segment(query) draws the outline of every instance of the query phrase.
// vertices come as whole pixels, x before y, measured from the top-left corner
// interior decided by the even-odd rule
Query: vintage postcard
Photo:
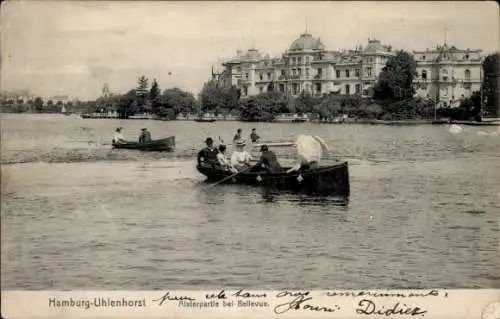
[[[1,8],[1,263],[2,317],[11,318],[421,318],[500,318],[500,182],[499,47],[499,7],[495,2],[211,1],[4,1]]]

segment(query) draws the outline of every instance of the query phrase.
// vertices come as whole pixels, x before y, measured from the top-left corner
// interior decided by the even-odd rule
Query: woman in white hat
[[[240,171],[248,169],[251,165],[250,162],[252,159],[251,155],[245,150],[245,146],[246,144],[244,140],[237,140],[235,146],[236,144],[236,149],[232,154],[231,159],[231,163],[233,167]]]

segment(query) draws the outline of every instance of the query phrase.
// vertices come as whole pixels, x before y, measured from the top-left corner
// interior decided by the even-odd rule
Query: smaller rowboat
[[[200,122],[215,122],[216,120],[216,119],[200,118],[196,119],[193,121]]]
[[[155,151],[162,152],[160,151],[170,152],[174,151],[175,147],[175,136],[171,136],[163,139],[154,140],[150,142],[144,143],[140,143],[132,141],[127,141],[123,143],[119,143],[117,144],[113,143],[113,148],[120,149],[128,149],[146,151]]]
[[[325,166],[300,172],[300,171],[285,173],[290,167],[284,167],[284,172],[272,173],[265,171],[261,171],[259,167],[255,167],[250,170],[235,174],[231,172],[204,166],[196,166],[199,172],[207,177],[207,181],[231,184],[242,184],[256,186],[266,186],[281,191],[318,196],[338,196],[346,198],[350,197],[350,190],[348,166],[347,161],[337,165]]]

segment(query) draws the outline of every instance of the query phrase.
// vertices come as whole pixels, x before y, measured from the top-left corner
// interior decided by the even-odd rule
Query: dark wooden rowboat
[[[214,122],[217,120],[215,119],[209,119],[199,118],[194,120],[197,122]]]
[[[337,165],[325,166],[301,172],[297,172],[285,173],[289,168],[284,168],[285,171],[280,173],[272,173],[261,171],[253,171],[243,172],[238,174],[232,178],[227,178],[234,173],[204,166],[196,166],[199,172],[207,177],[207,181],[216,182],[227,179],[220,183],[237,184],[243,184],[257,186],[268,186],[277,190],[308,195],[325,196],[340,196],[346,198],[350,196],[350,190],[348,166],[347,161]]]
[[[131,141],[127,141],[123,143],[115,144],[113,142],[113,148],[120,149],[129,149],[145,151],[159,151],[159,152],[163,151],[170,152],[174,151],[175,147],[175,136],[171,136],[163,139],[154,140],[150,142],[146,143],[140,143]]]

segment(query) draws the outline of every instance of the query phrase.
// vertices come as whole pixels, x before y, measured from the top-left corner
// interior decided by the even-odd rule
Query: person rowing
[[[257,165],[272,173],[275,173],[282,172],[283,169],[277,159],[277,157],[275,153],[269,149],[267,145],[262,145],[260,150],[261,154],[259,162]]]
[[[257,141],[261,138],[260,137],[256,132],[256,130],[257,129],[253,128],[251,133],[250,136],[251,142],[254,143],[259,142]]]
[[[112,140],[112,144],[114,145],[116,144],[125,143],[125,141],[122,134],[121,135],[122,130],[122,127],[117,127],[119,128],[116,128],[113,139]]]
[[[142,128],[142,131],[139,138],[139,143],[147,143],[152,141],[151,135],[147,128]]]
[[[244,140],[240,140],[236,141],[236,149],[232,154],[231,159],[231,163],[233,167],[240,171],[246,170],[251,167],[250,160],[251,162],[252,158],[250,154],[245,150],[245,146],[246,144]]]
[[[287,171],[287,173],[300,170],[302,171],[312,169],[318,168],[320,163],[321,157],[328,153],[328,147],[326,143],[319,136],[299,135],[299,136],[296,142],[297,150],[297,164]]]
[[[242,129],[240,127],[239,129],[238,127],[237,132],[233,138],[233,142],[237,142],[237,141],[241,140],[242,136],[241,137],[242,133]]]
[[[202,166],[209,167],[213,169],[218,165],[218,160],[217,156],[218,152],[217,148],[214,147],[213,143],[213,139],[209,136],[205,141],[205,142],[207,146],[198,152],[197,160],[198,164],[198,166]]]

